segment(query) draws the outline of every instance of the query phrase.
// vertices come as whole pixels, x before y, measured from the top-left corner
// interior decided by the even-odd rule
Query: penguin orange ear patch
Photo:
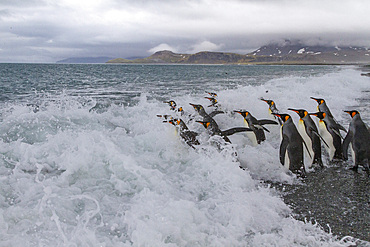
[[[358,113],[354,111],[351,113],[352,118]]]
[[[289,116],[285,116],[285,120],[286,122],[289,118]]]
[[[206,124],[206,128],[208,128],[210,124],[210,122],[207,122]]]

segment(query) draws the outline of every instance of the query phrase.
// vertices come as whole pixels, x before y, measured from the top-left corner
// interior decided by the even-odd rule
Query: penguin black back
[[[370,133],[368,128],[362,120],[359,112],[355,110],[350,111],[344,111],[352,117],[352,121],[350,123],[348,132],[343,142],[343,153],[344,159],[348,159],[348,148],[351,143],[352,154],[353,152],[354,165],[353,170],[357,170],[359,165],[363,165],[369,175],[370,171],[369,172],[370,153]]]
[[[283,123],[281,127],[281,134],[282,138],[279,151],[280,155],[279,154],[281,164],[286,167],[293,172],[301,175],[305,175],[305,169],[303,161],[303,148],[304,142],[292,120],[290,115],[286,114],[274,114],[282,119]]]

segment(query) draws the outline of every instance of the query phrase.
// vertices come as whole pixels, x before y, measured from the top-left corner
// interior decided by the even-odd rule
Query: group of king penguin
[[[317,112],[311,113],[304,109],[299,109],[289,108],[286,110],[292,111],[298,114],[300,117],[297,128],[289,114],[281,113],[273,100],[261,98],[261,100],[267,103],[269,112],[274,120],[268,119],[256,119],[250,112],[243,110],[233,110],[231,114],[239,113],[244,119],[245,127],[236,127],[222,131],[213,117],[217,115],[227,113],[227,111],[222,110],[218,102],[216,93],[206,91],[207,97],[204,97],[212,103],[207,107],[213,107],[212,111],[208,114],[202,105],[190,103],[199,116],[204,119],[195,121],[203,125],[210,136],[221,136],[225,144],[231,143],[229,136],[239,132],[246,132],[255,147],[266,140],[265,131],[270,132],[264,125],[281,125],[281,141],[279,151],[279,155],[280,163],[288,169],[299,176],[304,177],[306,173],[304,162],[304,157],[308,158],[311,164],[310,167],[324,167],[322,159],[322,145],[324,146],[329,156],[330,162],[335,161],[343,161],[348,160],[348,147],[351,151],[354,165],[352,168],[356,172],[361,165],[364,169],[370,177],[369,165],[370,161],[370,129],[362,120],[359,112],[355,110],[343,111],[350,115],[352,119],[349,125],[348,131],[336,121],[331,112],[324,99],[310,97],[318,103]],[[195,149],[195,146],[200,145],[198,138],[199,133],[191,130],[186,125],[195,119],[194,115],[185,113],[182,107],[178,107],[175,101],[163,101],[170,106],[170,110],[174,112],[176,116],[168,115],[157,115],[165,122],[176,126],[177,132],[182,139],[191,147]],[[318,120],[317,125],[310,116],[315,116]],[[345,133],[344,139],[339,131],[341,131]]]

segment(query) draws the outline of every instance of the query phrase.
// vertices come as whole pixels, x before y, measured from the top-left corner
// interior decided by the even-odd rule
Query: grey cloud
[[[370,6],[370,2],[366,0],[358,0],[338,2],[333,0],[323,1],[303,1],[273,0],[235,0],[227,1],[217,0],[209,1],[141,0],[136,1],[122,0],[114,0],[103,2],[85,1],[67,1],[61,0],[57,2],[36,0],[31,1],[11,0],[3,0],[0,4],[0,63],[8,60],[12,52],[13,57],[27,61],[28,57],[34,62],[38,56],[40,61],[51,61],[73,56],[111,56],[116,57],[145,56],[150,55],[149,50],[162,44],[166,44],[179,52],[188,52],[203,48],[231,52],[246,53],[272,41],[288,39],[300,39],[311,44],[327,44],[370,45],[370,32],[367,24],[370,20],[367,10]]]

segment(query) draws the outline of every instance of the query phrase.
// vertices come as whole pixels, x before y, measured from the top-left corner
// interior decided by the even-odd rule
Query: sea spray
[[[233,159],[231,150],[219,151],[210,141],[201,126],[189,123],[189,128],[200,133],[203,143],[195,150],[191,149],[174,134],[174,126],[162,122],[156,115],[169,113],[168,106],[162,103],[164,97],[173,99],[183,106],[187,112],[192,112],[187,102],[197,102],[207,105],[202,92],[163,94],[159,97],[150,92],[132,97],[130,105],[118,103],[106,104],[99,111],[91,110],[101,99],[73,93],[73,89],[36,98],[40,105],[37,112],[23,101],[4,102],[1,109],[0,144],[0,219],[3,223],[0,227],[1,244],[7,246],[24,246],[25,242],[32,246],[76,246],[91,245],[114,246],[278,246],[345,246],[358,240],[348,238],[341,240],[315,224],[299,221],[292,217],[292,211],[274,189],[264,185],[263,180],[295,185],[297,179],[282,167],[278,162],[279,129],[272,126],[265,142],[253,148],[244,134],[238,133],[230,137],[238,156],[237,160]],[[309,100],[309,96],[322,96],[328,99],[328,103],[340,122],[345,119],[339,114],[342,107],[355,103],[354,93],[348,93],[351,84],[344,79],[338,82],[339,77],[353,80],[356,74],[353,69],[329,74],[317,74],[307,78],[296,75],[274,79],[253,86],[243,85],[243,78],[236,88],[225,88],[210,83],[202,87],[213,87],[217,89],[222,106],[230,110],[244,108],[251,111],[258,118],[267,118],[267,106],[258,97],[272,97],[282,110],[301,105],[314,108],[316,103]],[[241,126],[240,117],[227,114],[214,117],[222,129]],[[355,77],[358,84],[357,93],[366,87],[368,81]],[[344,87],[333,92],[336,82]]]

